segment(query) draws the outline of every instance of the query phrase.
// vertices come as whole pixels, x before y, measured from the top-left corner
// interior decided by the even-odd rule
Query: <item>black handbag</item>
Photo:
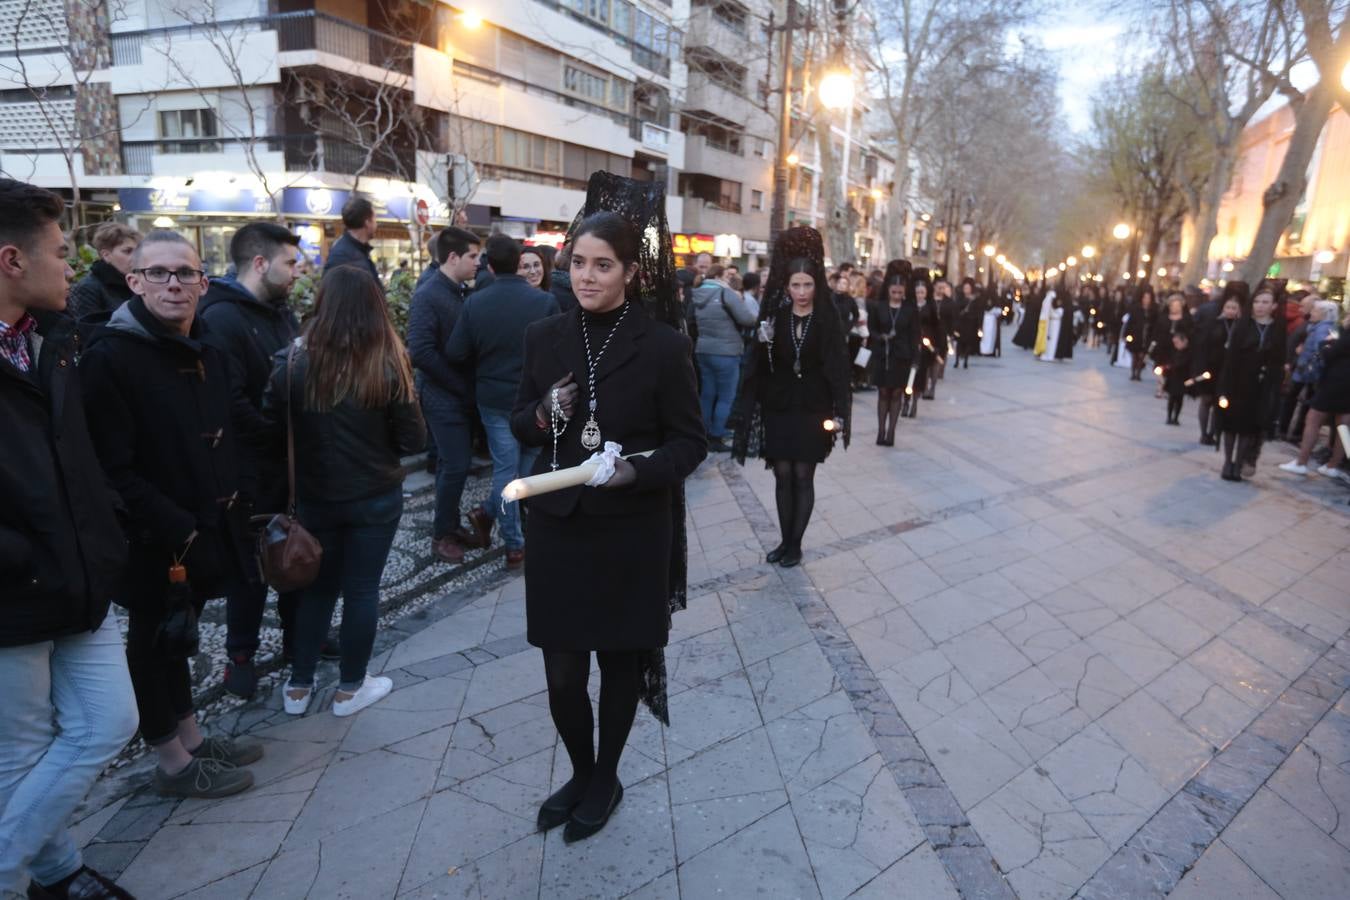
[[[190,659],[198,654],[200,641],[198,615],[195,600],[187,576],[187,571],[178,557],[168,571],[168,588],[165,600],[165,611],[156,628],[154,636],[154,646],[159,656],[170,659]]]

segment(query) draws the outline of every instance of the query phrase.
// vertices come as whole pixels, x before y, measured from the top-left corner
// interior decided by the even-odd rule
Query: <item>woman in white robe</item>
[[[1064,313],[1063,309],[1055,304],[1056,292],[1052,290],[1046,295],[1041,312],[1041,321],[1045,324],[1044,335],[1044,344],[1041,344],[1038,330],[1037,354],[1036,358],[1041,361],[1054,361]]]
[[[980,356],[993,356],[998,343],[1000,323],[1003,308],[996,295],[991,300],[982,317],[979,350]]]

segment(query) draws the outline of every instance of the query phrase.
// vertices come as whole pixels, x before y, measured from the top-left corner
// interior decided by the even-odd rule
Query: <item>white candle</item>
[[[1350,425],[1341,424],[1336,428],[1346,454],[1350,454]]]
[[[587,461],[576,466],[513,480],[503,488],[502,498],[509,502],[584,485],[593,477],[600,463],[593,461]],[[654,451],[646,451],[627,455],[621,458],[649,457]]]
[[[907,395],[913,395],[913,387],[917,371],[917,366],[911,368],[908,378],[907,385],[905,391]]]

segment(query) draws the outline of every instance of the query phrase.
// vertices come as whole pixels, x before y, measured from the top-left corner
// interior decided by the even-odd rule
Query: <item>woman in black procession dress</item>
[[[652,654],[667,644],[673,593],[683,597],[684,584],[672,584],[674,572],[683,573],[684,545],[674,520],[683,518],[682,483],[706,456],[706,441],[687,337],[657,319],[649,294],[668,295],[662,309],[674,306],[673,266],[659,285],[639,265],[644,234],[616,212],[598,212],[583,219],[570,236],[570,281],[580,307],[536,323],[526,332],[522,378],[512,417],[512,431],[524,445],[543,448],[532,475],[577,465],[591,457],[593,428],[628,454],[650,451],[650,456],[617,461],[612,479],[600,486],[581,486],[527,499],[525,580],[528,641],[543,650],[550,711],[572,765],[572,779],[543,803],[537,818],[541,831],[566,823],[563,839],[570,844],[600,831],[623,796],[617,768],[644,688],[650,686]],[[593,745],[592,706],[587,690],[592,650],[601,668],[598,751]],[[670,242],[662,216],[657,234]],[[664,669],[657,661],[655,678],[663,679]]]
[[[1253,296],[1249,314],[1237,320],[1228,336],[1218,388],[1218,419],[1223,441],[1224,464],[1221,477],[1229,481],[1239,481],[1254,474],[1266,428],[1277,412],[1286,348],[1285,335],[1281,323],[1274,314],[1276,306],[1273,292],[1262,288]]]
[[[894,446],[895,428],[901,413],[916,343],[917,311],[911,298],[907,297],[907,284],[904,275],[895,274],[882,284],[881,299],[869,305],[868,314],[869,343],[872,355],[869,361],[869,376],[878,393],[877,413],[878,419],[877,446]]]
[[[1191,316],[1182,293],[1175,292],[1169,296],[1162,314],[1157,321],[1149,351],[1149,355],[1155,366],[1155,373],[1158,383],[1157,397],[1163,397],[1164,375],[1172,366],[1173,346],[1173,337],[1179,333],[1192,334]]]
[[[806,226],[783,231],[775,245],[752,363],[748,365],[741,393],[744,409],[732,454],[742,464],[747,456],[761,456],[773,470],[781,541],[767,556],[767,561],[788,568],[802,561],[801,543],[814,506],[814,475],[816,466],[824,461],[839,436],[848,447],[851,415],[850,373],[844,332],[831,304],[824,275],[823,246],[819,232]]]
[[[1124,339],[1131,355],[1131,368],[1130,381],[1140,381],[1148,350],[1153,339],[1156,320],[1155,295],[1152,287],[1145,285],[1140,288],[1135,302],[1130,310],[1129,319],[1125,329]]]
[[[1197,400],[1202,445],[1217,447],[1219,443],[1216,405],[1218,381],[1223,367],[1224,357],[1230,335],[1247,304],[1249,288],[1244,281],[1230,281],[1224,287],[1219,306],[1218,316],[1214,321],[1198,323],[1192,361],[1191,388]]]
[[[929,289],[929,274],[927,269],[919,268],[914,270],[910,291],[915,303],[919,326],[917,338],[916,359],[918,370],[916,375],[913,393],[906,393],[904,416],[911,418],[916,417],[919,396],[930,400],[935,398],[935,371],[940,356],[946,352],[948,338],[937,314],[936,304],[931,300]]]

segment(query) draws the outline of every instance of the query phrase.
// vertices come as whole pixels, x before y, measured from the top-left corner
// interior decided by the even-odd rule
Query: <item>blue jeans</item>
[[[114,616],[110,613],[97,631],[35,644],[0,648],[0,816],[0,892],[19,889],[26,872],[39,884],[50,885],[74,873],[82,864],[81,855],[68,831],[68,820],[105,766],[136,732],[136,707],[123,644]]]
[[[339,634],[340,656],[340,691],[355,691],[364,682],[376,632],[380,582],[403,511],[402,486],[372,497],[350,502],[299,501],[296,515],[324,549],[319,573],[312,585],[302,591],[297,612],[294,660],[290,682],[295,686],[312,687],[321,645],[328,632],[339,592],[343,598],[343,616]]]
[[[422,407],[428,430],[434,440],[438,455],[435,484],[436,498],[432,536],[436,539],[446,537],[461,528],[460,506],[472,459],[472,425],[469,418],[471,411],[460,408],[457,401],[438,392],[423,390]]]
[[[511,431],[510,412],[480,406],[479,410],[486,431],[493,462],[493,475],[491,491],[483,509],[488,516],[498,522],[502,539],[508,551],[524,548],[524,539],[520,522],[518,504],[512,503],[502,507],[501,494],[507,484],[523,474],[528,474],[539,454],[540,449],[521,447]]]
[[[727,421],[733,405],[738,387],[741,360],[739,356],[729,356],[698,353],[696,359],[699,367],[702,385],[701,399],[704,422],[710,439],[725,438]]]

